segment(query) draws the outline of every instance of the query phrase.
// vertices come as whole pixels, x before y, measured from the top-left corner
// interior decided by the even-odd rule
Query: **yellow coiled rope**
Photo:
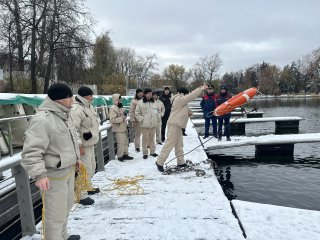
[[[102,187],[102,192],[105,191],[118,191],[117,194],[120,195],[143,195],[144,193],[144,189],[139,185],[139,181],[144,180],[144,176],[142,175],[136,175],[138,176],[130,177],[126,176],[125,178],[114,179],[106,178],[110,181],[112,181],[112,183]]]
[[[78,174],[75,180],[75,202],[78,203],[79,203],[81,197],[81,193],[93,189],[90,183],[89,183],[87,175],[87,171],[84,165],[82,165],[84,164],[80,165],[79,169],[77,172]]]

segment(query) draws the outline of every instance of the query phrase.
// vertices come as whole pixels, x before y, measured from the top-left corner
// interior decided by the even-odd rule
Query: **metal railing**
[[[21,158],[21,153],[17,153],[9,157],[2,158],[0,161],[0,173],[11,169],[12,173],[11,177],[15,179],[15,187],[13,182],[11,183],[12,187],[5,194],[1,192],[1,184],[4,181],[0,181],[0,203],[5,201],[8,197],[9,191],[15,191],[17,198],[17,204],[14,203],[16,210],[18,205],[19,212],[19,219],[21,223],[21,232],[22,236],[31,235],[36,234],[36,223],[33,204],[34,204],[34,198],[35,191],[31,191],[34,186],[27,173],[20,164]],[[110,124],[105,124],[100,126],[99,136],[99,140],[95,147],[95,154],[97,163],[97,167],[96,171],[104,171],[105,162],[106,155],[104,152],[108,151],[107,155],[109,161],[115,158],[115,147],[116,143],[114,134]],[[128,132],[130,141],[132,140],[133,130],[129,122]],[[0,228],[0,237],[8,227],[2,230]],[[0,214],[4,215],[7,213],[2,213]],[[12,207],[9,208],[12,210]]]
[[[6,142],[7,146],[9,149],[9,153],[11,157],[12,157],[14,153],[13,150],[13,131],[19,129],[12,129],[12,122],[25,119],[29,119],[35,115],[25,115],[23,116],[18,116],[14,117],[2,118],[0,119],[0,127],[1,133],[3,136],[4,132],[7,132],[7,139],[3,139],[8,142]],[[6,125],[6,129],[4,129],[1,125]]]

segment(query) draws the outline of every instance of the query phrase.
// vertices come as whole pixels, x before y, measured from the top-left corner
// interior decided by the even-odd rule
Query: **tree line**
[[[85,0],[0,0],[0,29],[1,33],[0,38],[0,68],[4,68],[6,72],[6,91],[11,92],[40,93],[46,93],[50,84],[57,81],[62,81],[72,85],[97,84],[99,94],[110,94],[116,92],[126,95],[126,89],[149,86],[157,90],[169,85],[174,89],[185,86],[191,89],[205,82],[217,87],[223,83],[227,85],[231,92],[235,93],[250,87],[258,87],[264,94],[303,93],[320,93],[320,48],[282,68],[270,63],[263,62],[255,64],[243,70],[221,74],[220,70],[223,61],[218,53],[211,53],[202,57],[190,68],[177,64],[172,64],[166,67],[160,73],[158,67],[159,63],[156,54],[145,56],[138,55],[133,48],[115,48],[112,41],[110,31],[96,36],[92,29],[97,22],[85,6]]]

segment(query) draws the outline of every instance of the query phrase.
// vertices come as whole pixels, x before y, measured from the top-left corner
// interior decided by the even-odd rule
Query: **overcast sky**
[[[320,0],[198,0],[87,0],[87,4],[92,14],[98,21],[95,30],[97,34],[111,30],[111,37],[115,47],[129,47],[135,49],[137,54],[145,56],[156,53],[159,64],[159,71],[173,63],[183,65],[187,68],[191,67],[203,56],[219,53],[223,63],[220,73],[227,71],[236,71],[264,61],[283,67],[315,49],[320,47]]]

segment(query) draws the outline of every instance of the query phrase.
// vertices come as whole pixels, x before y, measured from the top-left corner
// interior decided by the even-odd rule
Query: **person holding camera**
[[[112,95],[113,106],[110,109],[109,117],[112,128],[115,133],[117,142],[117,157],[119,161],[123,162],[126,160],[131,160],[134,158],[128,155],[128,146],[127,125],[127,113],[123,110],[122,99],[120,95],[116,93]]]
[[[71,117],[74,122],[75,127],[77,132],[81,158],[87,171],[87,178],[89,183],[92,187],[91,179],[95,172],[96,164],[95,157],[94,146],[99,140],[99,124],[98,117],[92,105],[93,97],[93,92],[89,87],[83,86],[79,88],[71,112]],[[100,192],[99,188],[93,188],[87,192],[82,192],[79,203],[83,205],[92,205],[94,202],[94,200],[87,196]]]

